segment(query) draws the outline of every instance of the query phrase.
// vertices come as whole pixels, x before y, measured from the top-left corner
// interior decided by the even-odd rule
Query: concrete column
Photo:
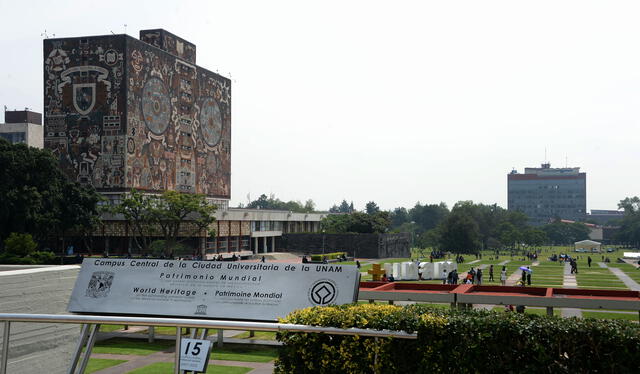
[[[256,237],[252,239],[254,239],[253,253],[256,254],[259,252],[258,242],[258,238]]]
[[[275,241],[276,237],[274,236],[272,237],[271,238],[271,242],[272,240],[271,245],[272,243],[271,248],[272,246],[271,251],[274,252],[275,252]]]
[[[546,307],[546,314],[549,316],[553,316],[553,307]]]
[[[263,243],[263,253],[267,253],[268,252],[267,241],[267,237],[262,237]]]

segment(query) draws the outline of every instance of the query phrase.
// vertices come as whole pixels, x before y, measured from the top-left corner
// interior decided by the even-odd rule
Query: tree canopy
[[[173,257],[175,249],[180,247],[178,244],[191,237],[198,236],[215,221],[214,214],[217,206],[207,203],[205,195],[182,193],[171,191],[166,191],[160,195],[146,195],[133,189],[123,198],[122,203],[112,208],[112,212],[123,214],[132,227],[136,244],[141,251],[148,252],[154,239],[159,236],[163,238],[164,254],[169,257]]]
[[[637,248],[640,247],[640,198],[636,196],[632,197],[628,197],[620,201],[618,205],[619,208],[625,211],[623,218],[620,225],[620,229],[617,235],[617,239],[622,242]]]
[[[252,209],[260,209],[283,210],[300,213],[309,213],[315,211],[315,202],[311,199],[306,200],[304,204],[299,201],[293,201],[284,202],[277,198],[273,194],[269,196],[262,194],[259,198],[250,202],[246,207]]]
[[[368,214],[360,212],[356,212],[349,214],[335,214],[325,217],[321,222],[321,229],[327,233],[384,233],[388,230],[390,223],[389,212],[381,211],[373,214]]]
[[[38,242],[55,237],[64,237],[70,233],[79,234],[90,232],[97,222],[99,216],[98,202],[102,199],[91,186],[82,186],[75,182],[68,181],[59,168],[58,161],[49,151],[30,147],[24,144],[12,144],[0,138],[0,208],[0,243],[13,232],[30,233]]]

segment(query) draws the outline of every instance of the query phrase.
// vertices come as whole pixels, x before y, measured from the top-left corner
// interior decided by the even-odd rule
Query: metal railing
[[[354,328],[344,329],[340,328],[278,323],[195,319],[142,317],[109,316],[87,315],[28,314],[0,313],[0,322],[4,324],[3,335],[2,355],[0,359],[0,374],[6,374],[10,339],[10,328],[12,322],[80,324],[84,325],[68,373],[75,373],[79,357],[85,344],[87,344],[85,355],[79,367],[79,373],[83,373],[86,367],[95,338],[100,325],[119,324],[141,326],[155,326],[176,327],[175,373],[179,373],[179,364],[181,328],[242,330],[265,331],[277,332],[284,331],[306,333],[321,333],[333,335],[354,335],[381,338],[417,339],[417,334],[390,330],[377,330]]]

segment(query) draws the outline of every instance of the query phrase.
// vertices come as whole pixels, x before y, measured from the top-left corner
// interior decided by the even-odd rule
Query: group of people
[[[458,284],[458,281],[459,277],[456,269],[453,270],[447,273],[447,271],[443,269],[443,284]]]
[[[570,258],[569,261],[571,269],[571,274],[577,274],[578,272],[578,267],[576,259]]]
[[[467,273],[462,280],[462,283],[467,284],[474,284],[481,285],[483,281],[483,271],[481,268],[475,269],[472,267]],[[443,270],[442,276],[443,280],[443,284],[458,284],[459,278],[458,272],[455,269],[449,272]],[[501,271],[500,278],[501,285],[506,285],[507,275],[507,271],[506,266],[503,266]],[[494,266],[495,265],[491,264],[488,269],[489,275],[489,281],[494,282]],[[528,279],[530,285],[530,273]]]
[[[527,252],[526,257],[531,261],[537,260],[538,254],[535,252]]]

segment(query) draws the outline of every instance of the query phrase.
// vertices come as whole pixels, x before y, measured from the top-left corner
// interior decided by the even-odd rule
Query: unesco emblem
[[[197,305],[195,313],[197,315],[206,315],[207,313],[207,305],[201,304],[202,305]]]
[[[113,281],[114,273],[105,271],[99,271],[92,274],[88,287],[86,291],[86,296],[96,298],[106,297],[109,293]]]
[[[309,291],[309,299],[312,303],[316,305],[323,306],[331,304],[336,298],[338,293],[336,285],[332,280],[327,279],[323,279],[315,282],[312,286]]]

